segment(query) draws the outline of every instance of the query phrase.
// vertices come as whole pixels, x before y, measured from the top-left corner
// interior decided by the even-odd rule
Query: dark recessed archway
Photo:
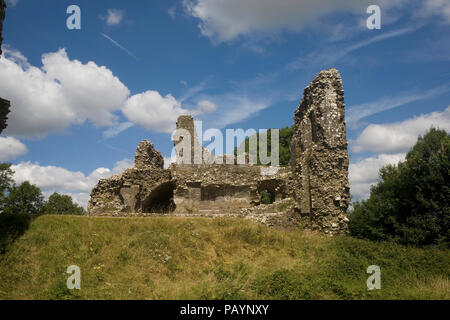
[[[160,185],[156,188],[146,197],[142,203],[142,213],[169,213],[174,211],[176,206],[173,199],[174,195],[174,190],[175,186],[172,182],[168,182]]]
[[[272,179],[268,180],[264,180],[259,183],[258,188],[258,193],[262,204],[269,204],[279,200],[284,199],[284,195],[282,191],[281,183],[279,180],[275,179]],[[265,199],[263,202],[263,198]]]

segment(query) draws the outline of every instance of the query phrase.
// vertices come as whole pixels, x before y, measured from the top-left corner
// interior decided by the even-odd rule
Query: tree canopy
[[[383,167],[380,171],[380,182],[372,187],[369,199],[354,203],[354,211],[350,213],[350,230],[353,236],[375,240],[391,240],[398,243],[423,246],[450,242],[450,136],[443,130],[433,128],[424,136],[419,138],[415,146],[408,153],[405,161],[395,166],[391,165]]]
[[[42,212],[45,214],[50,214],[73,215],[80,215],[84,213],[84,209],[78,205],[73,202],[71,197],[67,195],[62,195],[57,193],[53,193],[45,203]]]
[[[18,186],[15,185],[9,188],[9,195],[5,198],[4,203],[3,212],[9,214],[40,214],[44,204],[44,198],[40,189],[34,185],[30,184],[27,180]]]
[[[290,126],[292,127],[287,127],[280,129],[279,136],[279,160],[280,166],[288,166],[290,163],[291,154],[290,153],[290,145],[291,141],[294,131],[294,126]],[[267,141],[268,155],[272,154],[271,153],[271,131],[274,129],[268,129],[267,132]],[[261,164],[259,157],[259,133],[257,133],[257,164]],[[245,152],[249,152],[249,138],[245,138]],[[235,154],[237,154],[239,148],[235,148]]]

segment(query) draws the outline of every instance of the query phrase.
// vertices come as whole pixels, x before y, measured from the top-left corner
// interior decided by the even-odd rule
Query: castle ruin
[[[346,135],[344,94],[341,77],[337,70],[332,69],[321,72],[304,91],[304,96],[295,114],[295,131],[291,144],[291,166],[278,168],[248,164],[237,164],[236,159],[233,164],[216,164],[204,160],[214,156],[199,144],[192,116],[180,116],[177,122],[177,129],[182,133],[174,136],[174,144],[177,151],[177,161],[164,170],[164,161],[162,155],[154,147],[152,143],[146,140],[139,144],[135,156],[135,165],[121,174],[100,180],[92,191],[87,214],[95,216],[140,216],[160,214],[191,216],[236,216],[250,219],[274,226],[283,226],[302,225],[329,235],[344,234],[348,230],[346,213],[350,200],[348,174],[349,165]],[[261,200],[262,192],[270,193],[274,203],[268,205],[262,205]],[[190,149],[177,150],[177,146],[186,139]]]
[[[6,128],[7,124],[7,116],[10,111],[10,103],[8,100],[2,99],[0,96],[0,135],[5,128]],[[5,18],[6,12],[6,4],[4,0],[0,0],[0,57],[2,53],[1,47],[2,45],[3,36],[2,38],[3,26],[3,22]]]

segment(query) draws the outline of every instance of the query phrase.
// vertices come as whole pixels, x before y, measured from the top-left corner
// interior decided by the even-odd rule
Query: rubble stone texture
[[[194,164],[204,164],[206,159],[206,163],[212,162],[213,158],[211,153],[207,149],[203,148],[199,142],[197,134],[193,117],[189,115],[182,115],[177,119],[175,134],[177,135],[174,140],[174,144],[177,154],[177,163],[189,165]],[[190,155],[186,154],[186,151],[188,154],[190,150]]]
[[[7,121],[8,117],[7,116],[10,111],[10,102],[7,100],[0,98],[0,135],[7,126]]]
[[[7,116],[10,111],[10,102],[7,100],[0,98],[0,135],[5,128],[6,128],[7,124]],[[2,53],[1,47],[3,38],[2,36],[3,28],[3,22],[5,18],[6,10],[6,4],[4,0],[0,0],[0,57]]]
[[[147,140],[143,140],[138,146],[135,155],[135,168],[140,169],[152,168],[156,168],[163,169],[164,165],[164,159],[159,151],[156,150],[151,142]]]
[[[327,234],[335,234],[346,233],[348,229],[346,213],[350,199],[350,189],[348,177],[348,170],[349,164],[346,135],[345,112],[344,94],[341,76],[335,68],[319,73],[309,86],[305,88],[303,100],[295,113],[295,131],[291,146],[291,162],[293,169],[293,181],[294,197],[297,203],[296,208],[300,214],[309,217],[309,224],[312,229],[317,229]]]
[[[6,4],[4,0],[0,0],[0,56],[2,53],[1,48],[3,37],[2,38],[3,26],[3,22],[5,18],[6,10]]]
[[[292,166],[284,168],[276,168],[245,164],[209,164],[203,160],[214,156],[202,147],[197,138],[193,116],[179,116],[176,128],[182,133],[174,138],[174,145],[177,151],[177,162],[170,165],[168,169],[163,169],[164,159],[149,140],[139,143],[135,156],[135,166],[118,175],[100,181],[92,191],[89,206],[89,215],[123,216],[165,214],[184,216],[240,216],[272,226],[296,226],[303,221],[312,229],[331,235],[346,233],[348,229],[346,211],[349,204],[348,159],[346,134],[344,94],[340,74],[336,69],[321,72],[305,90],[303,99],[295,114],[295,133],[291,143]],[[268,192],[276,202],[271,205],[260,205],[262,191]],[[181,143],[188,141],[187,148],[177,149]]]

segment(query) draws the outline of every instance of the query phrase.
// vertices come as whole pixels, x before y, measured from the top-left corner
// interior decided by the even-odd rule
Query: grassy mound
[[[303,231],[280,231],[240,219],[164,218],[103,218],[64,216],[41,216],[33,221],[24,235],[14,242],[0,258],[0,299],[450,299],[450,256],[448,250],[407,248],[386,243],[374,243],[346,237],[328,238]],[[368,291],[366,285],[367,277],[366,270],[369,265],[381,266],[382,290]],[[66,288],[67,268],[72,265],[81,267],[82,277],[81,290],[70,291]]]

